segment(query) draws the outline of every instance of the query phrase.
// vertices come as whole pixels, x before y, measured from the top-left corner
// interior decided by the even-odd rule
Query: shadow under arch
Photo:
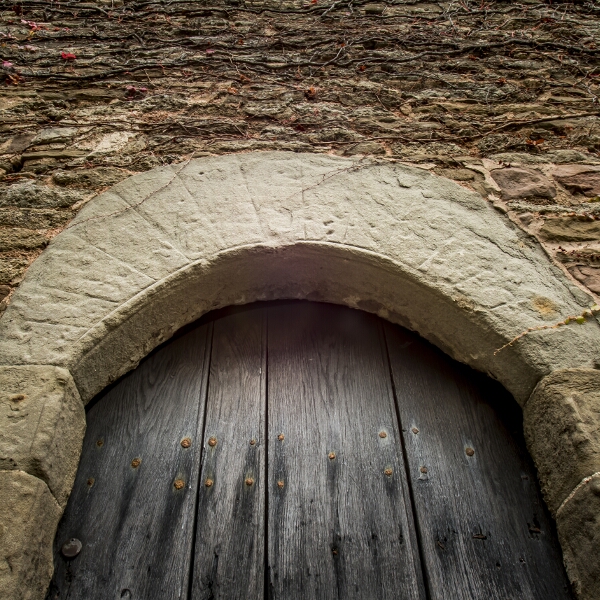
[[[155,347],[171,337],[174,332],[212,310],[261,301],[292,299],[326,302],[363,310],[416,331],[451,356],[500,380],[507,389],[520,397],[527,396],[541,374],[534,368],[529,368],[513,346],[493,355],[506,341],[494,330],[493,323],[477,322],[463,304],[429,288],[402,271],[388,258],[363,249],[330,243],[301,242],[284,247],[252,246],[237,248],[222,253],[210,261],[202,260],[188,266],[135,297],[88,331],[81,340],[81,359],[70,368],[82,397],[91,398],[106,385],[130,370]]]

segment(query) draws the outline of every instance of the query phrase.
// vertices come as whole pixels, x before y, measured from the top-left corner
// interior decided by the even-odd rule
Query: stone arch
[[[272,151],[197,159],[131,177],[91,201],[31,267],[0,323],[0,377],[12,412],[24,411],[17,427],[13,421],[2,442],[4,489],[44,504],[45,521],[14,541],[20,552],[36,535],[44,557],[32,574],[11,577],[33,577],[42,588],[51,568],[50,542],[72,484],[84,429],[83,404],[129,369],[181,327],[209,311],[226,305],[285,298],[314,299],[363,309],[414,330],[457,359],[497,378],[523,406],[540,380],[554,372],[573,373],[550,389],[566,398],[569,384],[581,376],[591,381],[592,396],[600,387],[594,364],[600,360],[600,324],[592,317],[583,324],[536,330],[498,351],[526,329],[551,325],[590,308],[593,298],[577,287],[547,257],[542,247],[474,192],[420,169],[390,162]],[[556,513],[581,481],[599,471],[595,454],[577,474],[575,485],[543,485],[550,508]],[[554,450],[536,442],[532,433],[530,446],[542,473]],[[567,556],[570,576],[577,581],[579,564]],[[32,418],[44,426],[31,429]],[[542,390],[540,406],[550,393]]]

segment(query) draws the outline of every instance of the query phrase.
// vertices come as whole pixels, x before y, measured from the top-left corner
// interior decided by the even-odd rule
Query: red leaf
[[[311,99],[315,98],[317,93],[316,87],[312,86],[307,90],[306,89],[305,94],[306,98]]]
[[[18,74],[12,74],[8,73],[6,77],[6,80],[5,80],[8,85],[17,85],[20,83],[25,81],[25,79]]]
[[[211,55],[215,53],[215,50],[213,49],[206,49],[206,51],[205,51],[207,55]]]
[[[77,59],[76,58],[76,55],[72,53],[66,52],[61,52],[61,58],[68,61]]]

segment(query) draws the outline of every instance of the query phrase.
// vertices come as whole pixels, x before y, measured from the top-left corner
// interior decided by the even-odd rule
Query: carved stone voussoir
[[[22,471],[0,471],[0,505],[2,509],[2,523],[0,531],[0,597],[7,600],[37,600],[43,598],[53,569],[52,542],[62,510],[43,481]]]
[[[85,430],[85,417],[83,405],[70,373],[65,369],[53,366],[34,365],[30,366],[0,366],[0,469],[24,471],[44,481],[59,504],[64,508],[74,480]]]
[[[559,510],[557,516],[557,527],[560,541],[563,551],[563,556],[567,571],[577,597],[583,600],[591,600],[600,598],[600,562],[597,558],[600,554],[600,473],[585,479],[572,494]]]
[[[600,371],[588,369],[569,369],[551,373],[539,383],[524,409],[524,428],[528,446],[537,466],[544,494],[551,511],[555,513],[575,487],[586,477],[600,471]]]

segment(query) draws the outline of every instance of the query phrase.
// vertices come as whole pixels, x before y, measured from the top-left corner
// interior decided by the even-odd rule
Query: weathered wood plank
[[[106,394],[89,412],[82,457],[74,488],[56,538],[55,576],[50,588],[49,598],[99,600],[127,598],[149,600],[187,599],[201,443],[211,325],[202,326],[156,352]],[[84,549],[73,560],[65,560],[60,554],[61,544],[73,537],[81,540]]]
[[[266,324],[264,308],[253,308],[225,316],[215,321],[206,417],[201,479],[199,493],[192,599],[211,599],[262,598],[264,585],[265,496]]]
[[[268,515],[268,593],[270,598],[290,600],[296,599],[423,598],[417,547],[405,501],[405,475],[385,349],[376,317],[359,312],[328,305],[294,303],[270,308],[268,326]]]
[[[408,461],[409,474],[414,496],[417,524],[431,599],[476,600],[541,600],[570,598],[568,587],[553,526],[538,491],[535,472],[529,459],[520,432],[522,417],[516,403],[499,385],[450,359],[414,334],[386,323],[385,329]]]

